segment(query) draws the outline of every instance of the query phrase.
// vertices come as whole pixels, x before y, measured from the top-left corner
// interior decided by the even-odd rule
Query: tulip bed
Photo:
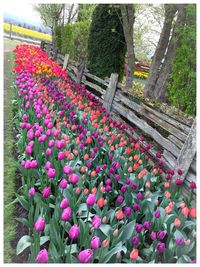
[[[135,132],[120,122],[114,121],[101,105],[99,101],[82,87],[69,80],[66,73],[39,48],[31,45],[18,45],[14,51],[16,56],[14,72],[15,76],[15,87],[19,96],[15,102],[18,112],[15,118],[15,123],[19,131],[17,144],[19,156],[18,167],[21,173],[22,184],[16,195],[18,200],[27,212],[27,218],[17,218],[28,230],[29,234],[20,238],[17,247],[17,255],[29,247],[29,262],[50,263],[162,263],[196,262],[196,209],[190,205],[192,195],[183,200],[181,192],[182,188],[181,170],[175,184],[170,180],[174,174],[173,170],[168,170],[166,179],[161,178],[162,162],[157,152],[158,164],[152,168],[149,164],[149,159],[147,152],[150,146],[144,148],[140,147],[140,139],[135,140],[128,135],[126,131]],[[196,186],[194,181],[191,185],[191,192]]]

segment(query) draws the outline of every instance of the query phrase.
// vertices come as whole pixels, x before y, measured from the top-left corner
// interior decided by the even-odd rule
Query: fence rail
[[[116,119],[125,121],[132,125],[136,128],[151,141],[151,147],[149,151],[152,164],[157,163],[156,151],[159,150],[162,155],[163,166],[166,171],[168,168],[177,170],[182,169],[184,175],[180,176],[184,179],[184,194],[186,194],[190,191],[189,186],[191,182],[196,180],[196,118],[191,124],[183,118],[172,117],[152,107],[146,103],[133,99],[133,96],[123,91],[121,86],[118,82],[118,74],[112,74],[111,77],[104,80],[90,73],[83,62],[80,66],[69,60],[69,55],[60,55],[57,50],[51,48],[51,47],[48,43],[42,42],[40,47],[49,54],[53,59],[57,59],[58,63],[62,65],[66,68],[69,77],[74,81],[85,85],[87,90],[94,94],[102,103],[108,112],[113,113]],[[135,140],[139,137],[136,133],[134,134],[130,134]],[[140,141],[143,148],[148,144],[144,141]],[[195,196],[197,191],[193,190]]]

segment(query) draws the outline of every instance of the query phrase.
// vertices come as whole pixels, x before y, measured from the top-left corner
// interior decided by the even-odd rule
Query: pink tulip
[[[35,194],[35,188],[33,187],[32,186],[29,190],[29,196],[34,196]]]
[[[79,263],[88,263],[92,257],[93,255],[93,251],[90,249],[86,249],[82,251],[81,251],[78,256]]]
[[[42,197],[44,198],[48,198],[50,195],[50,187],[45,187],[42,192]]]
[[[63,152],[59,152],[58,155],[58,160],[63,160],[65,156],[65,153]]]
[[[56,170],[52,168],[49,168],[48,172],[47,173],[48,178],[51,179],[55,177],[56,175]]]
[[[69,233],[69,237],[72,239],[77,239],[79,235],[80,231],[78,226],[77,225],[76,223],[75,225],[73,225],[70,229]]]
[[[95,215],[92,220],[92,225],[94,229],[98,229],[100,227],[101,223],[101,218],[97,215]]]
[[[87,198],[86,202],[88,206],[93,206],[96,200],[96,198],[94,194],[89,194]]]
[[[66,198],[62,200],[60,204],[60,208],[63,209],[67,208],[69,204],[69,202],[67,198]]]
[[[59,186],[63,189],[65,189],[67,186],[67,180],[66,179],[62,179],[60,182]]]
[[[45,222],[44,218],[40,217],[36,220],[34,227],[34,229],[38,232],[42,231],[43,229],[44,231],[45,226]]]
[[[100,238],[96,236],[94,236],[91,241],[90,245],[92,249],[98,249],[100,247],[101,243]]]
[[[48,170],[52,167],[52,166],[51,162],[47,161],[45,164],[45,169]]]
[[[36,262],[39,263],[47,263],[48,261],[48,251],[45,249],[41,249],[43,250],[40,250],[36,258]]]
[[[28,155],[32,154],[32,148],[29,146],[27,146],[25,150],[26,154]]]
[[[49,148],[47,148],[45,154],[47,155],[45,156],[50,156],[52,154],[52,150]]]
[[[69,182],[73,183],[71,184],[76,184],[78,182],[79,178],[77,174],[71,174],[69,177]]]
[[[62,215],[62,220],[64,221],[68,221],[70,219],[71,215],[71,209],[72,208],[68,207],[67,208],[63,210]]]
[[[64,166],[63,170],[64,174],[70,174],[72,170],[73,169],[69,166]]]

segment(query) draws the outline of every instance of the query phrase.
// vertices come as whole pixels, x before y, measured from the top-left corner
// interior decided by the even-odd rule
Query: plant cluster
[[[161,155],[157,153],[158,163],[152,168],[149,163],[149,158],[147,154],[150,144],[143,148],[140,144],[141,137],[135,140],[128,135],[127,131],[134,133],[134,130],[120,122],[116,122],[105,110],[97,99],[83,87],[75,84],[67,77],[66,73],[39,48],[29,45],[19,45],[14,51],[16,55],[15,80],[15,86],[18,96],[17,102],[18,112],[16,122],[19,132],[17,145],[19,154],[18,167],[21,173],[22,184],[17,193],[17,199],[28,213],[27,218],[18,218],[28,229],[29,235],[23,236],[19,241],[17,247],[17,254],[30,247],[29,262],[48,263],[149,263],[196,262],[196,209],[191,206],[191,198],[183,200],[181,190],[183,183],[179,169],[177,181],[172,183],[173,170],[167,170],[166,179],[161,178],[162,166]],[[194,181],[190,186],[192,191],[196,186]]]

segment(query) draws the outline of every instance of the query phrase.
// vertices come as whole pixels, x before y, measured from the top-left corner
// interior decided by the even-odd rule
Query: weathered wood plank
[[[116,73],[112,73],[110,77],[110,81],[105,94],[104,98],[104,102],[103,106],[105,107],[107,112],[109,113],[111,111],[112,105],[113,100],[115,95],[117,83],[118,81],[118,74]]]
[[[93,83],[86,80],[81,81],[84,83],[82,84],[86,84],[85,85],[90,87],[94,89],[100,93],[103,94],[105,94],[106,91],[101,87],[95,84],[93,84]]]
[[[182,148],[184,143],[173,135],[169,135],[168,138],[170,141],[177,145],[177,147]]]
[[[102,79],[94,75],[84,71],[84,75],[89,78],[100,83],[101,84],[107,87],[109,83]]]
[[[67,67],[68,62],[69,58],[69,54],[65,54],[63,65],[62,71],[63,69],[64,71]]]
[[[181,169],[183,173],[182,176],[183,180],[187,174],[191,164],[193,160],[196,153],[196,119],[195,119],[191,128],[188,136],[181,150],[176,162],[175,167],[175,174],[173,178],[173,181],[175,181],[177,177],[176,173],[178,169]]]
[[[176,157],[173,156],[169,151],[165,150],[163,151],[163,155],[162,155],[165,160],[169,163],[169,168],[173,169],[176,161]]]
[[[77,72],[77,68],[71,64],[69,62],[68,67],[74,72],[75,76]]]
[[[174,135],[185,142],[187,135],[180,130],[176,128],[172,125],[165,121],[164,121],[160,118],[147,110],[142,106],[132,101],[125,97],[121,94],[117,94],[118,97],[120,98],[121,102],[141,115],[146,117],[146,118],[150,120],[156,124],[161,127],[168,132]]]
[[[170,151],[176,156],[178,156],[179,152],[179,149],[172,143],[167,139],[165,138],[158,132],[144,121],[140,119],[131,111],[125,108],[121,105],[115,102],[113,102],[113,108],[130,121],[134,123],[137,127],[150,136],[159,144],[162,144],[162,147]]]
[[[164,113],[159,112],[142,103],[142,105],[145,109],[159,117],[161,119],[169,123],[183,131],[184,131],[184,133],[188,134],[190,129],[191,128],[186,125],[182,123],[181,123],[174,119]]]

